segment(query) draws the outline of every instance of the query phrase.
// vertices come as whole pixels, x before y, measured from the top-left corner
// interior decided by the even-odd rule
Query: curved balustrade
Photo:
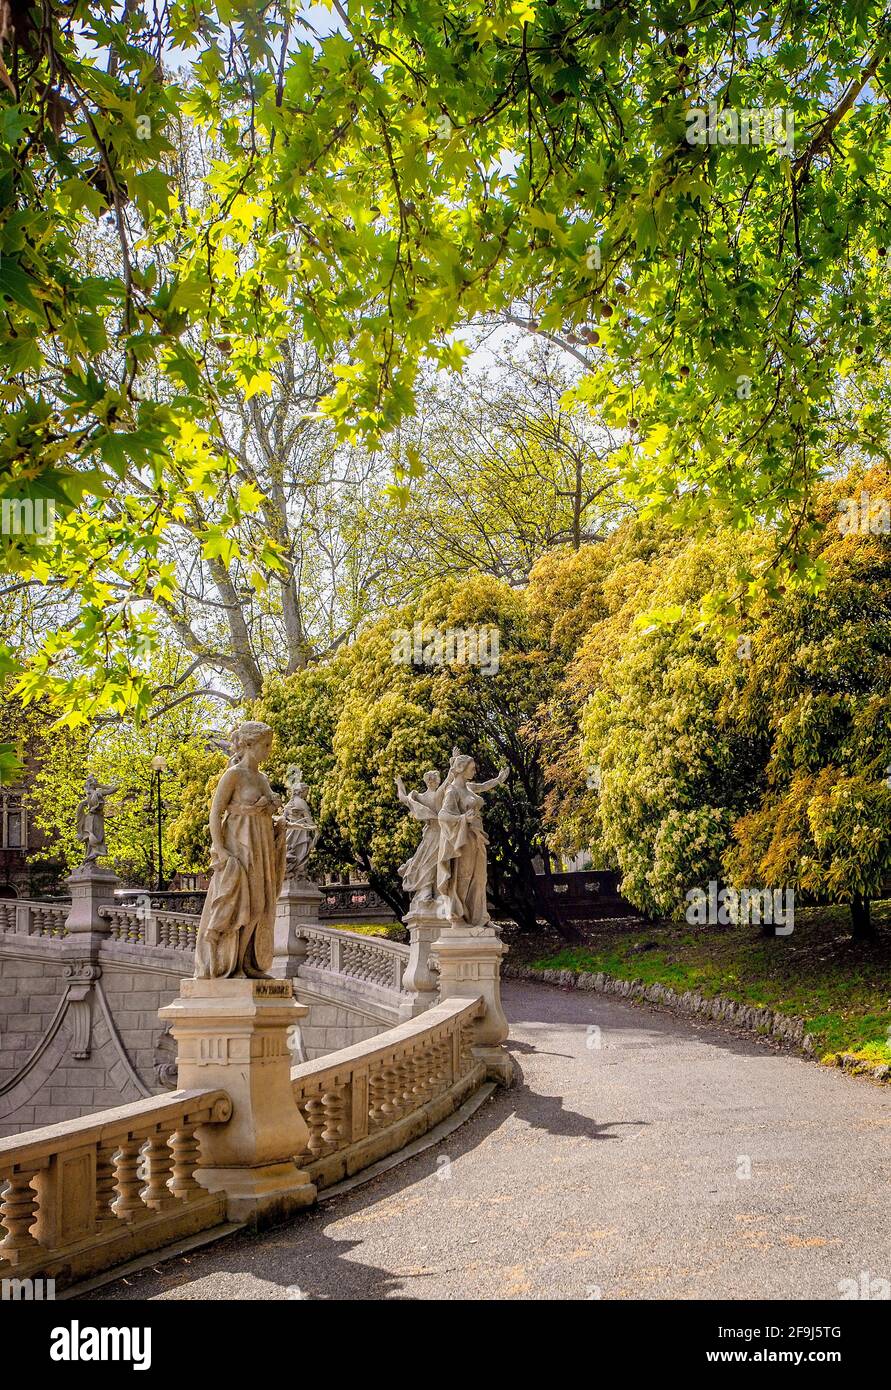
[[[321,927],[302,928],[300,934],[307,943],[306,956],[298,971],[299,978],[310,981],[317,977],[330,985],[332,976],[338,977],[346,990],[359,988],[379,993],[381,1002],[398,1005],[402,991],[402,983],[409,957],[409,946],[383,938],[371,938],[341,930]]]
[[[360,1044],[295,1067],[291,1073],[295,1098],[309,1129],[308,1149],[296,1158],[317,1186],[323,1187],[355,1173],[404,1146],[449,1115],[485,1079],[486,1065],[474,1057],[472,1046],[475,1020],[483,1014],[483,1000],[448,999],[414,1019]]]
[[[6,1234],[0,1245],[0,1274],[22,1278],[39,1274],[68,1282],[112,1267],[134,1256],[225,1221],[226,1195],[206,1191],[193,1177],[200,1160],[199,1126],[223,1123],[231,1117],[232,1105],[225,1090],[181,1091],[0,1140],[0,1184],[6,1183],[0,1203],[0,1227]]]

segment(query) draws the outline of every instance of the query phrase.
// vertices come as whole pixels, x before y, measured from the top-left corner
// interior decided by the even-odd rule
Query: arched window
[[[27,817],[20,788],[10,788],[0,793],[0,848],[27,850]]]

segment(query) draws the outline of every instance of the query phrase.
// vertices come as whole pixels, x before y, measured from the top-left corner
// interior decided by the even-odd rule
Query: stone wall
[[[73,938],[29,937],[0,931],[0,1137],[138,1100],[176,1086],[175,1045],[157,1011],[178,996],[180,980],[193,971],[190,952],[111,941],[103,942],[97,961],[77,960]],[[338,999],[316,981],[307,989],[297,980],[297,997],[311,1009],[302,1023],[303,1058],[309,1060],[373,1037],[399,1021],[394,1013],[374,1002],[364,1009],[359,998]]]
[[[310,1013],[301,1025],[305,1060],[314,1060],[325,1054],[366,1041],[394,1025],[396,1018],[373,1017],[367,1010],[363,1011],[306,989],[298,981],[296,991],[297,1000],[309,1007]]]
[[[178,993],[181,971],[146,961],[143,966],[103,957],[98,963],[80,962],[68,956],[59,940],[0,940],[0,1137],[18,1133],[25,1129],[75,1118],[93,1111],[138,1100],[165,1090],[162,1068],[175,1060],[174,1045],[156,1011]]]

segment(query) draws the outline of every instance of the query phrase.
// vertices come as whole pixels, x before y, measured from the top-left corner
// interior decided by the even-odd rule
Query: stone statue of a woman
[[[445,789],[437,771],[431,770],[424,774],[425,790],[407,792],[402,777],[396,777],[397,796],[413,817],[424,825],[421,841],[413,856],[398,868],[405,891],[412,895],[411,910],[433,902],[440,840],[439,811]]]
[[[214,793],[210,816],[212,877],[197,933],[195,972],[196,978],[266,978],[272,963],[274,918],[285,869],[285,834],[283,821],[276,816],[282,804],[258,766],[269,756],[273,734],[267,724],[252,720],[238,727],[232,738],[233,756]]]
[[[476,928],[485,927],[490,920],[487,909],[487,839],[483,830],[481,814],[483,803],[482,793],[504,783],[510,773],[506,766],[493,778],[485,782],[473,782],[477,769],[473,757],[453,752],[439,813],[440,832],[436,882],[439,912],[453,923]]]
[[[85,796],[77,806],[77,838],[84,846],[84,864],[94,863],[101,856],[107,856],[107,849],[105,841],[105,807],[106,799],[118,790],[118,784],[111,786],[100,786],[95,776],[90,774],[85,779]]]
[[[302,780],[300,768],[289,768],[287,783],[290,795],[283,808],[286,843],[286,873],[289,878],[299,877],[317,842],[319,833],[306,798],[308,787]]]

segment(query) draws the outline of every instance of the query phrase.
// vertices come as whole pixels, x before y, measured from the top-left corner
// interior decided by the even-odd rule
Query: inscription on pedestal
[[[254,996],[261,998],[291,998],[293,994],[293,985],[287,980],[254,980]]]
[[[234,1000],[248,998],[267,1000],[278,999],[293,999],[293,986],[291,981],[286,979],[252,979],[229,977],[217,979],[207,979],[189,978],[181,982],[181,997],[214,999],[218,1000],[230,998]]]

